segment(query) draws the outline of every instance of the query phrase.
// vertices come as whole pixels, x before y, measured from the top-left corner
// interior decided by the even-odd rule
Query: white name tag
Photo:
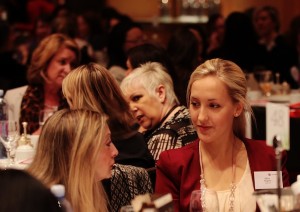
[[[277,187],[277,171],[259,171],[254,173],[255,189],[276,189]],[[280,188],[284,187],[283,186],[282,177],[282,173],[280,170]]]

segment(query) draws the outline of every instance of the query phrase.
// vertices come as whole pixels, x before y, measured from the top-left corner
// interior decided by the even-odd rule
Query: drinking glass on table
[[[4,146],[6,150],[7,156],[9,160],[9,166],[13,165],[15,162],[15,155],[17,144],[17,142],[20,136],[19,135],[19,128],[18,123],[19,122],[15,121],[3,120],[5,121],[0,121],[0,138],[1,142]]]
[[[204,202],[201,198],[201,190],[194,190],[191,195],[190,200],[190,212],[218,212],[219,210],[218,197],[216,192],[212,190],[207,190],[206,188],[203,198],[204,198]]]
[[[40,127],[42,127],[48,118],[54,114],[57,111],[57,107],[48,107],[40,111],[39,116],[39,123]]]
[[[273,73],[270,71],[265,71],[260,74],[260,79],[259,84],[262,91],[264,95],[268,97],[271,96],[272,88],[274,83],[273,80]]]

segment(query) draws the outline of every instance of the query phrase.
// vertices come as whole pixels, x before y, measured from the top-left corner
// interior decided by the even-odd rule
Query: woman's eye
[[[190,103],[193,107],[197,107],[201,105],[200,104],[199,102],[191,101],[191,103]]]
[[[211,103],[209,106],[212,108],[219,108],[220,106],[220,105],[215,103]]]
[[[111,140],[107,142],[106,145],[107,146],[109,147],[111,145],[112,141]]]
[[[60,63],[61,65],[65,65],[67,63],[66,60],[61,60]]]
[[[143,96],[139,95],[137,96],[132,97],[132,101],[136,102]]]

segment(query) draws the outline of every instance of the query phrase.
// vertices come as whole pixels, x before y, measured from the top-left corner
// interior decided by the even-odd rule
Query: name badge
[[[259,172],[254,172],[254,181],[255,189],[276,189],[277,187],[277,171],[257,171]],[[283,186],[282,177],[282,173],[280,170],[280,188],[284,187]]]

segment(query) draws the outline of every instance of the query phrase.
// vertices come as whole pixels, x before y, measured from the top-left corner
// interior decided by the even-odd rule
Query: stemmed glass
[[[206,204],[204,205],[207,207],[203,208],[202,209],[201,190],[194,190],[191,195],[190,200],[190,212],[218,212],[219,210],[219,204],[218,197],[216,192],[212,190],[205,189],[205,193],[204,200]]]
[[[201,198],[201,190],[194,190],[191,195],[190,200],[190,212],[202,212],[203,210],[202,211]]]
[[[13,165],[15,162],[15,156],[17,144],[17,142],[19,138],[19,130],[18,123],[19,122],[6,120],[7,121],[0,121],[0,139],[6,150],[7,156],[9,160],[9,166]]]
[[[264,95],[268,97],[271,96],[272,88],[274,83],[273,80],[273,75],[271,71],[266,71],[262,72],[260,76],[260,80],[259,84],[262,91]]]
[[[57,111],[57,107],[53,107],[51,108],[49,107],[45,109],[40,111],[39,116],[39,123],[40,127],[42,127],[47,119],[51,116]]]

